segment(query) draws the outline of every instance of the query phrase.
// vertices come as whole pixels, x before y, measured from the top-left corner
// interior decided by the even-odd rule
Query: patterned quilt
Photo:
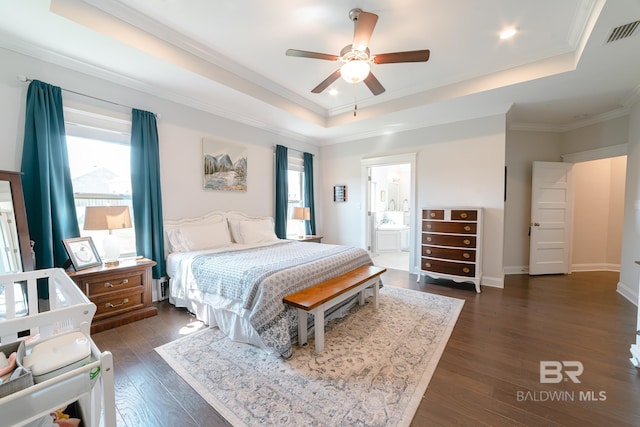
[[[292,241],[276,245],[237,251],[201,255],[195,258],[192,264],[192,271],[199,289],[203,292],[217,295],[242,302],[244,308],[250,312],[250,322],[265,344],[286,358],[292,355],[291,343],[292,337],[297,334],[296,310],[282,303],[284,296],[354,269],[362,265],[373,264],[366,250],[345,246],[297,242]]]

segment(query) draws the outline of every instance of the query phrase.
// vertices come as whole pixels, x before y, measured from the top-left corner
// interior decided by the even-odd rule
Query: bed
[[[167,271],[169,278],[169,301],[177,307],[185,307],[206,324],[218,327],[233,340],[252,344],[288,359],[292,354],[292,344],[297,338],[297,311],[281,302],[284,296],[359,267],[374,264],[365,249],[345,246],[282,240],[275,237],[273,219],[269,217],[253,217],[240,212],[223,212],[217,211],[197,218],[165,221],[165,249],[167,256]],[[356,301],[352,299],[326,313],[326,320],[343,316]],[[311,320],[309,329],[314,328]]]

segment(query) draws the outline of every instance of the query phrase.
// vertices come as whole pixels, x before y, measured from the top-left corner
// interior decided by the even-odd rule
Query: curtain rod
[[[288,147],[286,147],[288,151],[289,150],[294,151],[300,153],[306,153],[304,151]],[[274,145],[272,146],[274,150],[276,149],[277,145]],[[315,156],[315,154],[309,153],[310,154],[313,156]]]
[[[114,105],[130,109],[134,109],[134,107],[122,104],[112,101],[89,95],[61,87],[60,88],[61,90],[81,96],[108,103]],[[34,80],[23,75],[17,75],[17,79],[22,82],[31,82]],[[157,119],[161,116],[157,113],[153,113]]]

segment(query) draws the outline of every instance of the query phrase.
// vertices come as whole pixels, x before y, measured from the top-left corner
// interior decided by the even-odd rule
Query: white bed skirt
[[[257,332],[251,325],[248,317],[249,311],[241,307],[241,303],[215,295],[204,295],[198,292],[201,297],[188,299],[169,294],[169,302],[179,308],[185,308],[193,314],[198,320],[211,327],[217,327],[233,341],[251,344],[266,351],[270,354],[274,353],[273,349],[268,348],[263,342]],[[329,315],[325,317],[325,322],[346,316],[351,308],[358,302],[357,294],[348,303]],[[365,292],[366,299],[373,296],[373,290],[368,288]],[[313,336],[313,322],[309,322],[308,336]]]

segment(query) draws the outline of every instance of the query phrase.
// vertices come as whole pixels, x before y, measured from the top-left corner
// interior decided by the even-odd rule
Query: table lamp
[[[103,240],[103,246],[105,259],[104,263],[111,266],[119,263],[118,259],[120,255],[120,240],[118,236],[113,234],[112,230],[128,228],[132,227],[130,212],[128,206],[87,206],[85,214],[84,230],[109,230],[109,235]]]
[[[299,229],[298,238],[304,238],[306,234],[305,225],[305,221],[310,220],[310,208],[306,207],[294,207],[293,218],[294,219],[300,220],[300,224]]]

